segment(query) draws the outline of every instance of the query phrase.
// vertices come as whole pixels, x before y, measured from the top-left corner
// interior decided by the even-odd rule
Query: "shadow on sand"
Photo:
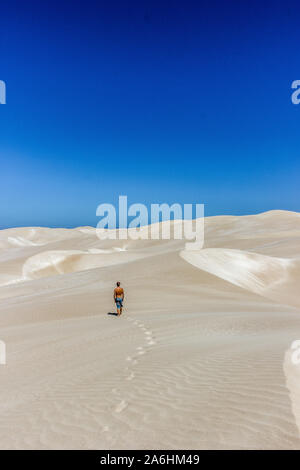
[[[116,314],[118,313],[112,312],[108,312],[107,315],[119,316]]]

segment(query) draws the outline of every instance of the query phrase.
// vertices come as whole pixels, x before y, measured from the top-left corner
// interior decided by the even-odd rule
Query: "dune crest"
[[[300,307],[300,301],[298,293],[298,289],[300,280],[300,260],[287,259],[268,256],[251,252],[232,249],[216,248],[209,248],[196,251],[181,251],[180,256],[188,262],[200,269],[208,272],[240,287],[275,300],[279,302]]]
[[[23,266],[22,276],[22,280],[29,280],[69,273],[121,264],[142,257],[142,255],[128,253],[123,249],[110,249],[102,250],[94,248],[88,251],[74,250],[45,251],[27,259]]]

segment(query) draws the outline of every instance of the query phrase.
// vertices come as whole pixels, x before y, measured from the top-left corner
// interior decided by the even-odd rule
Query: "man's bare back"
[[[123,288],[119,287],[116,287],[114,290],[115,295],[118,297],[124,294],[124,292]]]

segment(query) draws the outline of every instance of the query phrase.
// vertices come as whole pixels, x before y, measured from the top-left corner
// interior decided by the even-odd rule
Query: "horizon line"
[[[195,221],[203,217],[197,217],[199,218],[185,219],[167,219],[152,223],[143,225],[139,227],[123,227],[121,228],[117,226],[111,229],[107,228],[97,228],[97,226],[87,225],[80,225],[72,227],[54,226],[41,225],[15,226],[0,228],[0,231],[18,229],[39,229],[37,228],[46,229],[53,229],[74,230],[86,228],[98,230],[127,230],[140,228],[171,221],[172,222],[178,221],[189,220]],[[204,215],[204,219],[218,218],[225,217],[238,218],[258,216],[264,215],[272,213],[287,213],[300,215],[300,211],[294,211],[282,209],[273,209],[265,211],[256,213],[239,215],[228,214],[222,215],[222,214],[206,216]]]

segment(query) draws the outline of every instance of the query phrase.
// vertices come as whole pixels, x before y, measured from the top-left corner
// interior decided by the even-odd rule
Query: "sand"
[[[83,227],[75,229],[16,228],[0,231],[0,339],[6,343],[6,365],[0,365],[0,449],[300,449],[300,365],[292,362],[292,343],[300,338],[300,213],[273,211],[263,214],[240,217],[226,216],[205,218],[205,242],[203,250],[187,251],[183,240],[99,240],[93,228]],[[118,279],[126,290],[125,314],[119,318],[108,313],[113,312],[112,291]]]

